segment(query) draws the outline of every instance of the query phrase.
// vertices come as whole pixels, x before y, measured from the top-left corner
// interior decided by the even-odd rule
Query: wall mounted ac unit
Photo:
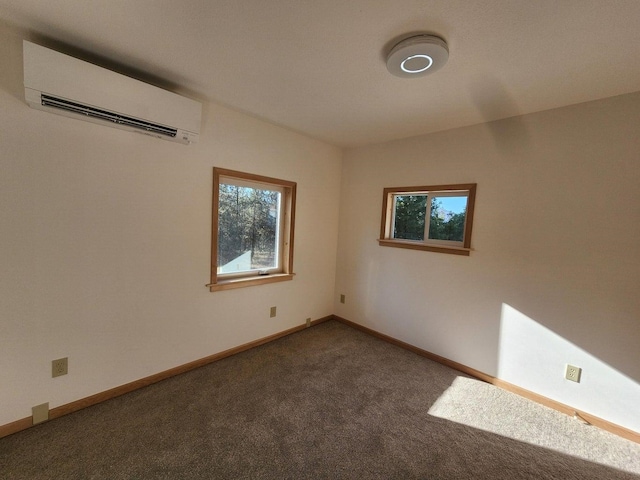
[[[32,43],[25,40],[23,44],[25,99],[31,107],[91,122],[146,134],[159,138],[186,144],[197,142],[200,130],[202,105],[198,102],[123,75]]]

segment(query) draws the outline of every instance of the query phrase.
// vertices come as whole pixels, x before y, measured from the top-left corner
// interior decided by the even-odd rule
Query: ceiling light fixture
[[[433,65],[433,58],[427,55],[420,54],[418,55],[413,55],[406,58],[400,65],[402,71],[412,74],[424,72],[428,69]],[[410,65],[414,66],[414,68],[407,66],[407,62],[410,62]],[[423,63],[424,67],[420,68]]]
[[[423,76],[436,71],[444,66],[448,59],[449,53],[447,44],[442,38],[431,35],[417,35],[403,40],[393,47],[387,57],[387,69],[394,75],[399,77],[410,78]]]

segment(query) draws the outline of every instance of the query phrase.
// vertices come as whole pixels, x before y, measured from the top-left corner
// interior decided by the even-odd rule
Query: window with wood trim
[[[381,228],[379,244],[385,246],[414,249],[468,256],[471,248],[471,237],[476,188],[476,184],[449,185],[385,188],[383,195],[383,204]]]
[[[250,286],[293,279],[293,249],[296,183],[284,180],[219,168],[213,168],[213,191],[211,283],[207,285],[213,291]]]

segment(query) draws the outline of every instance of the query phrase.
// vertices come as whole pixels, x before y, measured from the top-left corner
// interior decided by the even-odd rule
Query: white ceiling
[[[211,100],[339,146],[356,146],[469,125],[640,90],[640,0],[54,0],[0,0],[0,25],[22,29],[37,42],[136,72],[197,98]],[[446,66],[434,75],[415,79],[396,78],[387,73],[384,56],[397,40],[414,33],[435,33],[448,41],[451,56]]]

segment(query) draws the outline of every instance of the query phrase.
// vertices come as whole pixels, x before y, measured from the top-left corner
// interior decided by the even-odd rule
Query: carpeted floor
[[[0,478],[5,479],[507,479],[640,479],[640,446],[477,380],[333,321],[331,321],[157,384],[5,438],[0,440]]]

